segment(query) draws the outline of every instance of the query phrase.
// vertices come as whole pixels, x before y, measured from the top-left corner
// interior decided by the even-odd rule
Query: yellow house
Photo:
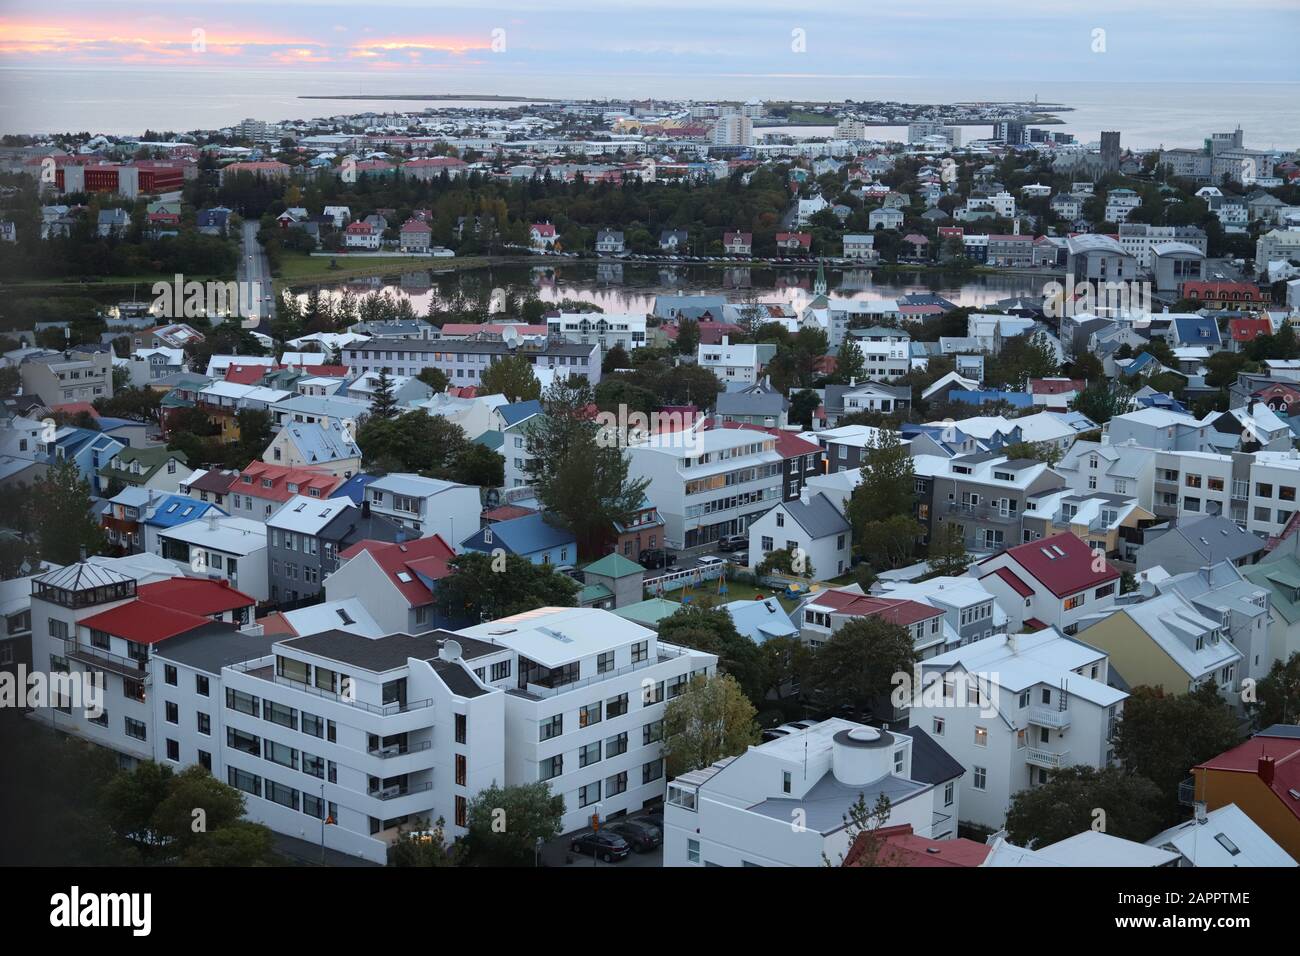
[[[1204,802],[1211,811],[1233,802],[1295,860],[1300,860],[1300,726],[1279,724],[1261,731],[1242,744],[1193,768],[1195,801]]]
[[[1205,617],[1193,609],[1180,595],[1171,592],[1137,603],[1119,606],[1080,630],[1081,640],[1109,654],[1112,669],[1131,687],[1142,685],[1162,688],[1169,694],[1183,694],[1213,678],[1225,691],[1235,688],[1242,655],[1227,638],[1222,624]]]

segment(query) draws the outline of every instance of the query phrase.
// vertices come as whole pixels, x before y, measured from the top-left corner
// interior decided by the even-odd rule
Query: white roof
[[[288,500],[272,515],[265,521],[267,526],[311,535],[315,535],[326,525],[340,514],[356,506],[348,496],[336,498],[321,499],[300,495],[295,495]]]
[[[1058,686],[1067,685],[1070,693],[1101,706],[1109,706],[1127,698],[1127,694],[1074,671],[1107,657],[1102,651],[1064,636],[1053,627],[1035,633],[1010,636],[996,635],[945,652],[922,662],[924,670],[944,670],[960,665],[968,672],[995,675],[994,683],[1010,691],[1021,691],[1039,684]]]
[[[608,611],[595,608],[569,608],[543,607],[460,630],[460,634],[505,646],[548,668],[556,667],[642,641],[655,641],[657,635],[653,631]]]
[[[1127,614],[1174,662],[1192,678],[1196,679],[1242,659],[1242,655],[1222,633],[1217,641],[1212,641],[1210,634],[1221,631],[1221,624],[1196,612],[1184,597],[1174,592],[1169,592],[1139,603],[1125,606],[1116,610]],[[1200,651],[1195,648],[1196,638],[1204,636],[1204,641]]]
[[[1034,851],[1036,856],[1047,861],[1073,867],[1152,867],[1163,866],[1179,858],[1176,852],[1164,850],[1089,829],[1066,839]]]
[[[1208,813],[1203,823],[1191,820],[1167,829],[1146,841],[1147,845],[1177,851],[1194,866],[1231,867],[1296,867],[1298,863],[1248,816],[1232,802]]]
[[[284,618],[298,635],[305,636],[331,630],[339,630],[371,638],[383,637],[386,631],[376,622],[360,600],[355,597],[342,600],[325,602],[283,613]]]
[[[266,525],[261,522],[241,517],[213,515],[209,515],[160,532],[160,536],[209,548],[229,554],[245,555],[266,547]]]

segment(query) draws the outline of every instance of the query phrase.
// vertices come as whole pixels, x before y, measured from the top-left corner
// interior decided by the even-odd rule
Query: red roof
[[[1289,792],[1300,792],[1300,738],[1292,737],[1269,736],[1267,728],[1236,747],[1200,764],[1195,768],[1226,772],[1258,774],[1274,793],[1287,811],[1300,820],[1300,801],[1291,797]],[[1272,773],[1272,781],[1268,781],[1268,773]]]
[[[275,501],[286,501],[297,493],[312,497],[327,498],[344,480],[320,469],[285,466],[258,461],[249,464],[231,486],[233,491]],[[314,497],[309,493],[313,487],[320,493]],[[289,491],[288,484],[296,485],[296,491]],[[268,479],[271,483],[270,487],[263,485]]]
[[[1023,624],[1026,629],[1035,631],[1045,629],[1048,625],[1039,619],[1034,617],[1031,617],[1024,620]]]
[[[857,867],[870,865],[871,861],[865,857],[872,838],[883,841],[876,856],[875,865],[911,867],[949,867],[968,868],[981,866],[993,849],[988,845],[964,838],[934,840],[915,835],[910,824],[879,828],[874,834],[860,833],[844,859],[843,867]]]
[[[364,551],[369,553],[410,606],[421,606],[432,602],[432,591],[421,581],[421,577],[438,580],[451,574],[448,563],[456,554],[438,534],[418,539],[394,543],[364,540],[339,553],[341,560],[350,560]]]
[[[1193,280],[1182,283],[1182,296],[1189,298],[1211,299],[1250,302],[1264,302],[1264,295],[1257,284],[1246,282],[1210,281],[1198,281]]]
[[[533,224],[532,231],[536,232],[539,236],[554,236],[556,233],[555,225],[547,223]]]
[[[1243,318],[1231,319],[1229,325],[1232,340],[1240,342],[1250,342],[1262,335],[1271,335],[1273,331],[1271,321],[1266,318],[1247,319]]]
[[[515,505],[505,504],[483,512],[482,518],[490,522],[502,521],[525,516],[535,513],[535,509]]]
[[[139,600],[135,600],[83,619],[80,623],[93,630],[103,631],[115,636],[141,644],[154,644],[195,629],[212,622],[209,618],[184,611]]]
[[[57,412],[61,412],[71,415],[76,415],[82,412],[86,412],[94,418],[98,420],[100,416],[98,412],[90,402],[71,402],[54,405],[53,410]]]
[[[876,617],[904,627],[939,616],[942,612],[938,609],[912,600],[884,598],[833,589],[814,596],[810,603],[822,607],[830,607],[833,613],[855,617]]]
[[[811,235],[807,233],[778,233],[775,238],[776,242],[781,245],[792,244],[797,244],[805,249],[810,248],[811,240]]]
[[[401,228],[401,233],[430,233],[432,229],[424,222],[416,219],[412,219],[405,222]]]
[[[246,365],[233,363],[228,366],[224,377],[225,381],[243,385],[254,385],[261,381],[265,375],[283,368],[283,366],[276,364],[270,366],[262,365]]]
[[[1081,391],[1085,388],[1085,381],[1062,378],[1040,378],[1029,380],[1029,393],[1040,395],[1058,395],[1070,392]]]
[[[1103,571],[1093,571],[1094,555],[1088,545],[1073,534],[1067,532],[1020,545],[1001,553],[1010,558],[1055,595],[1063,598],[1081,591],[1119,578],[1121,574],[1102,559]],[[980,563],[993,560],[1002,555],[994,555]]]
[[[815,454],[821,451],[820,446],[801,438],[796,434],[788,430],[775,427],[769,427],[743,422],[722,422],[722,428],[741,428],[765,432],[776,437],[776,449],[783,459],[787,459],[809,454]],[[716,428],[711,419],[706,425],[706,429]]]
[[[254,598],[232,587],[226,579],[217,580],[202,578],[175,577],[170,579],[142,585],[137,588],[137,598],[168,608],[181,608],[193,614],[209,616],[244,607],[253,606],[256,602]]]
[[[1033,593],[1032,588],[1023,581],[1012,571],[1008,568],[1004,567],[999,569],[983,577],[996,576],[1002,580],[1022,597],[1030,597]]]

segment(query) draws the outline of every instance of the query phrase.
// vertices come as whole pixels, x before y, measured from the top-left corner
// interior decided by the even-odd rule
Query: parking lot
[[[588,852],[575,852],[571,850],[571,844],[574,838],[588,832],[584,829],[563,835],[548,843],[543,848],[540,855],[541,865],[549,867],[594,867],[652,867],[657,868],[662,866],[662,846],[645,852],[631,852],[626,858],[607,863]],[[639,815],[634,815],[628,819],[640,819]]]

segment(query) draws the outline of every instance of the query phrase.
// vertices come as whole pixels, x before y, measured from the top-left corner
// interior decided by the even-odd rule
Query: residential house
[[[1231,749],[1192,768],[1194,784],[1193,799],[1211,811],[1234,804],[1293,859],[1300,859],[1300,800],[1294,795],[1300,792],[1300,729],[1293,725],[1276,724],[1259,731],[1250,739]]]
[[[318,423],[286,424],[274,437],[263,455],[263,461],[295,468],[313,468],[323,470],[340,478],[349,478],[360,469],[361,451],[349,433],[337,421],[326,425]]]
[[[1053,627],[1068,635],[1076,632],[1084,618],[1113,604],[1119,591],[1120,572],[1073,534],[1064,533],[1015,546],[984,559],[969,569],[968,574],[978,578],[995,596],[1009,618],[1008,633]]]
[[[479,517],[482,507],[479,488],[449,481],[402,473],[392,473],[372,480],[365,488],[365,499],[374,515],[386,518],[407,532],[407,538],[421,538],[436,535],[449,542],[457,541],[479,525]]]
[[[158,543],[160,556],[174,563],[182,572],[225,581],[260,601],[268,600],[267,529],[262,522],[246,518],[230,516],[210,511],[201,518],[158,531]]]
[[[573,533],[554,524],[543,514],[535,513],[497,522],[479,529],[460,541],[460,551],[474,551],[489,554],[499,551],[526,559],[533,563],[561,566],[570,565],[577,559],[577,545]]]
[[[788,549],[795,555],[796,561],[804,561],[802,575],[812,579],[826,579],[844,574],[851,564],[852,546],[852,528],[833,500],[822,494],[805,490],[799,499],[780,502],[748,525],[749,547],[749,567],[754,570],[772,551]]]
[[[274,604],[291,605],[317,597],[323,592],[323,581],[339,567],[339,554],[360,541],[393,542],[402,538],[401,527],[384,517],[373,513],[367,502],[356,506],[349,497],[312,498],[299,494],[289,499],[267,520],[268,542],[269,599]]]
[[[104,483],[169,492],[179,491],[180,483],[192,473],[184,452],[171,450],[160,445],[146,448],[122,447],[110,461],[99,469],[98,475]]]

